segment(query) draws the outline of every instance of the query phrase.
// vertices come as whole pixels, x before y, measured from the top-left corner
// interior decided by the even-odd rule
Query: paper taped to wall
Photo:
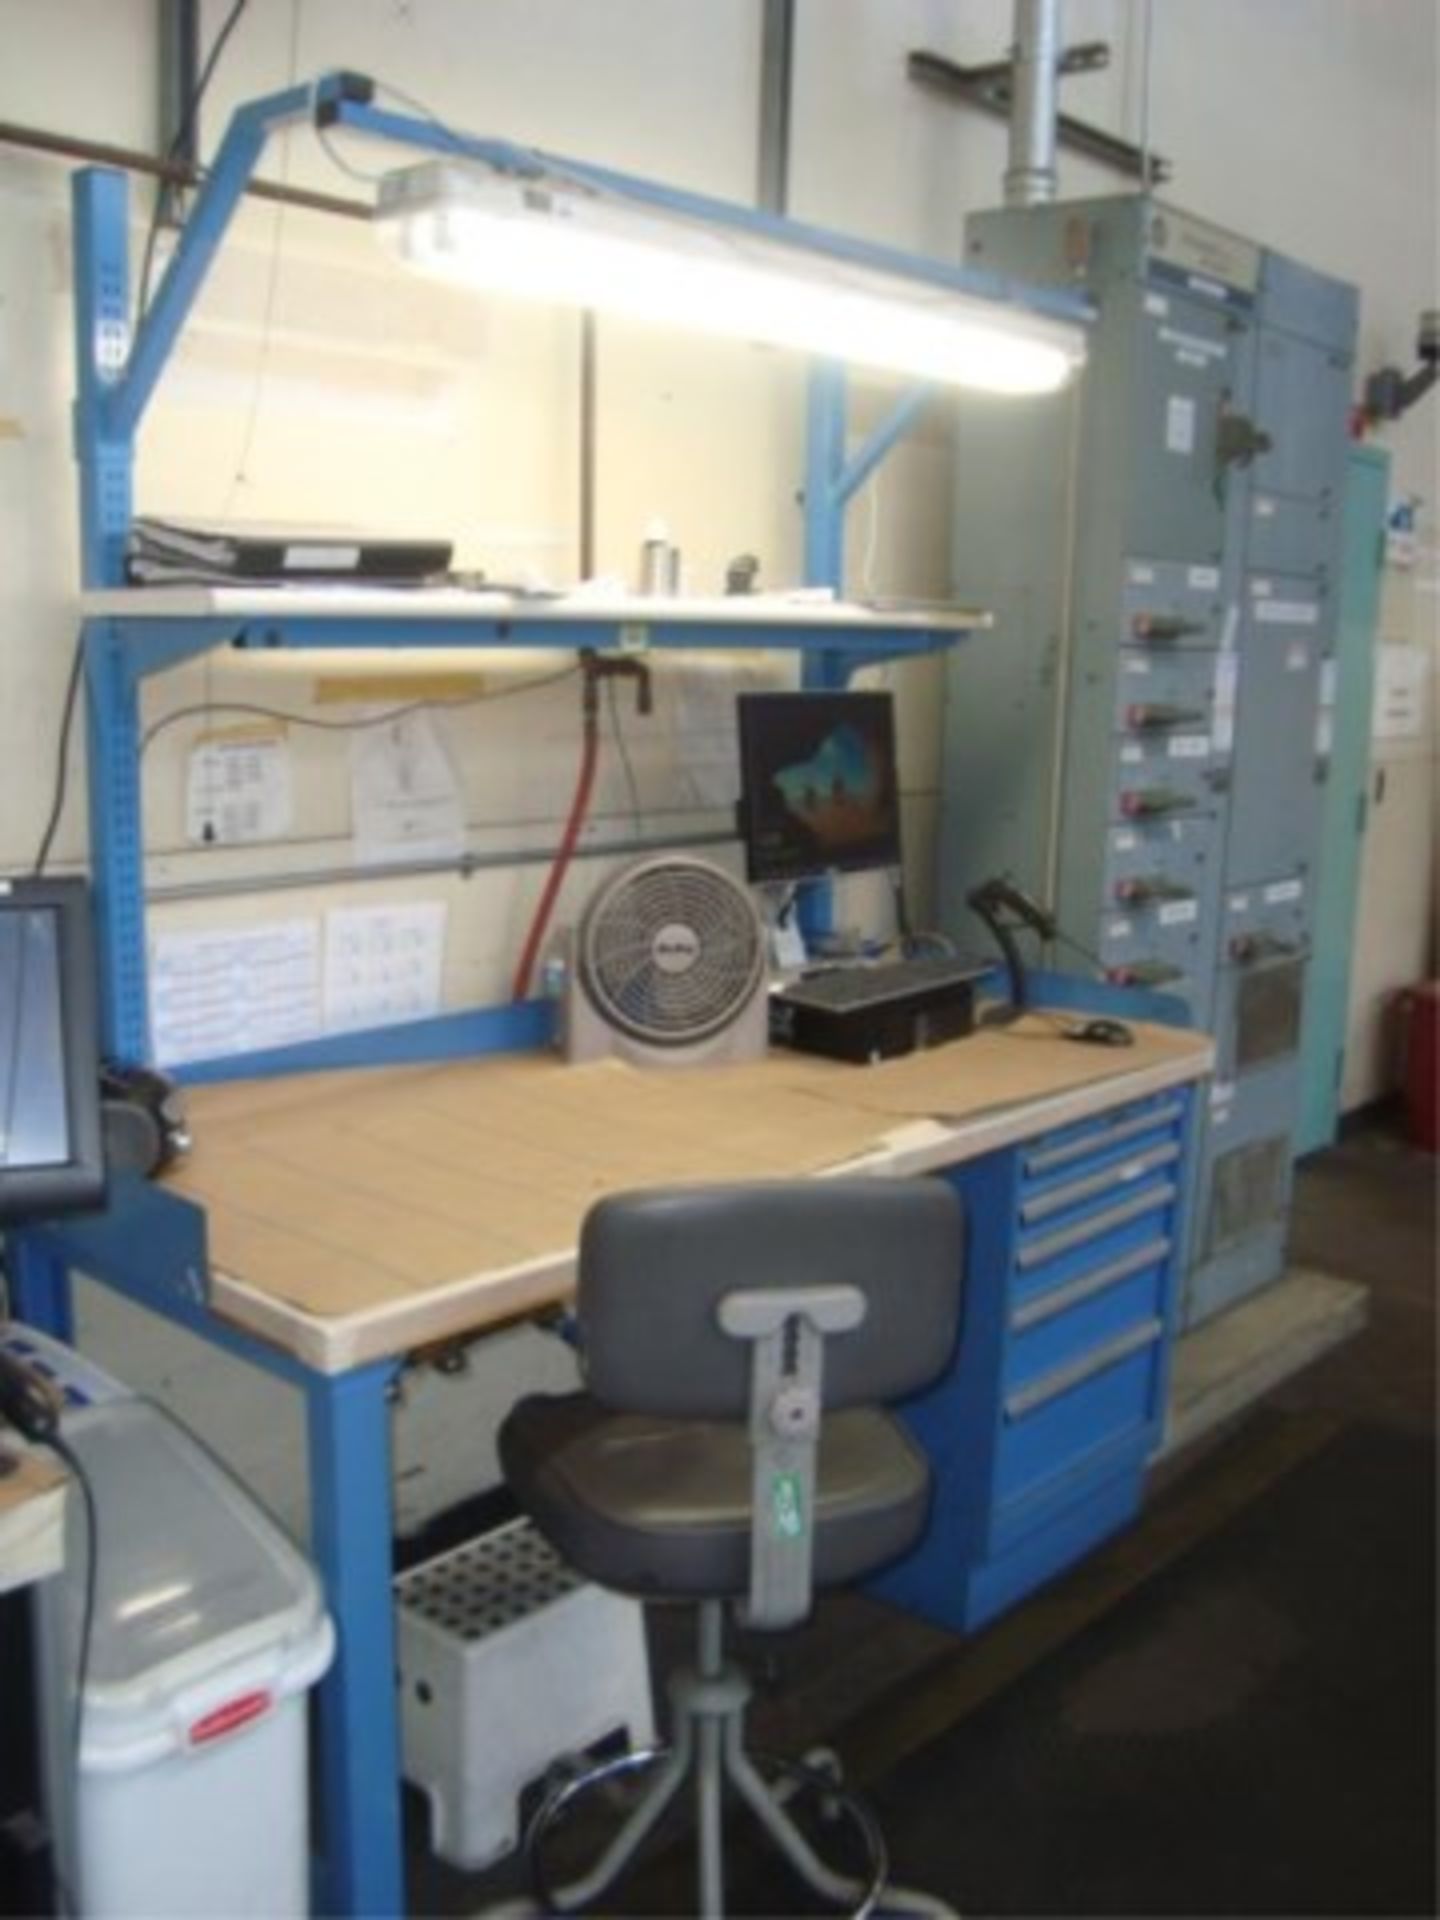
[[[404,859],[454,860],[465,850],[465,824],[461,789],[433,715],[421,709],[354,735],[351,741],[351,774],[354,856],[359,865],[387,864]]]
[[[288,833],[293,818],[290,752],[284,728],[266,725],[217,730],[198,739],[188,754],[186,790],[186,833],[192,843],[228,845],[277,839]]]
[[[152,1044],[156,1061],[165,1067],[297,1043],[315,1036],[320,1028],[320,928],[316,918],[298,918],[231,929],[157,934],[151,942],[149,974]]]
[[[332,909],[326,916],[323,1010],[326,1031],[348,1031],[427,1017],[439,1011],[447,910],[443,900],[419,903]]]
[[[1429,659],[1425,648],[1411,644],[1385,643],[1377,649],[1372,735],[1376,739],[1415,739],[1425,735],[1427,725]]]

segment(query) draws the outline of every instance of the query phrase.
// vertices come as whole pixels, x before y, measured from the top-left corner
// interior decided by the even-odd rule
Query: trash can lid
[[[98,1523],[97,1578],[86,1687],[86,1708],[142,1712],[222,1668],[312,1637],[324,1615],[316,1575],[285,1534],[195,1438],[152,1403],[136,1399],[91,1408],[67,1421],[67,1437],[91,1480]],[[73,1496],[67,1504],[66,1616],[72,1648],[77,1648],[86,1584],[86,1545],[82,1502]]]

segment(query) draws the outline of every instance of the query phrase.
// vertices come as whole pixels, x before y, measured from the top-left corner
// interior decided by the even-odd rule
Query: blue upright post
[[[312,1515],[312,1551],[320,1569],[337,1635],[337,1658],[320,1686],[319,1740],[325,1828],[317,1910],[330,1914],[396,1916],[404,1911],[399,1742],[392,1587],[390,1415],[387,1394],[398,1364],[386,1360],[337,1376],[313,1375],[306,1388]]]
[[[72,221],[74,234],[76,381],[74,433],[79,464],[82,582],[87,589],[123,583],[125,548],[132,510],[133,428],[114,422],[108,401],[124,375],[130,344],[128,253],[128,181],[126,175],[110,170],[84,169],[75,174],[72,186]]]
[[[838,490],[846,452],[846,375],[842,364],[816,360],[810,370],[807,399],[806,464],[804,487],[805,577],[808,585],[831,587],[837,594],[843,590],[844,560],[844,503]]]
[[[68,1261],[46,1239],[42,1230],[15,1230],[6,1235],[6,1266],[9,1282],[11,1314],[35,1328],[69,1344],[73,1344],[73,1310]]]
[[[91,622],[84,632],[91,870],[97,935],[102,1047],[108,1057],[140,1063],[150,1058],[144,899],[144,845],[138,680],[114,622]]]

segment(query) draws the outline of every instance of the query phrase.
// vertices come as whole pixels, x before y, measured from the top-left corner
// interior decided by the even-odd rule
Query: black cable
[[[165,156],[167,162],[175,161],[192,129],[202,100],[230,37],[249,0],[235,0],[231,11],[219,30],[175,130]],[[165,195],[163,183],[157,189],[146,240],[137,292],[136,315],[138,320],[145,312],[149,303],[150,281]]]
[[[906,898],[903,871],[897,867],[891,871],[891,881],[895,921],[902,954],[908,957],[913,952],[914,932],[910,920]]]
[[[606,694],[611,730],[619,755],[627,784],[636,835],[641,836],[644,831],[644,816],[640,801],[637,783],[620,715],[615,678],[606,678]]]
[[[68,786],[69,762],[69,744],[83,668],[83,634],[76,641],[65,694],[59,733],[51,808],[41,839],[32,871],[33,878],[43,875],[63,812]]]
[[[1060,943],[1068,946],[1083,957],[1103,975],[1107,972],[1105,962],[1092,950],[1086,947],[1057,925],[1052,936]]]
[[[343,720],[327,719],[250,702],[232,701],[205,701],[178,708],[156,720],[143,734],[139,748],[142,758],[158,734],[186,719],[207,717],[221,712],[264,718],[318,731],[349,733],[382,727],[421,711],[441,711],[463,709],[539,690],[569,680],[581,670],[575,664],[556,672],[460,698],[421,699],[369,716]]]

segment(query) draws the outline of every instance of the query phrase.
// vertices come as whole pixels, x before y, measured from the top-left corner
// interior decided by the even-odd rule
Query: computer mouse
[[[1078,1042],[1097,1045],[1117,1047],[1134,1045],[1135,1036],[1132,1029],[1119,1020],[1106,1017],[1095,1017],[1068,1031],[1067,1037]]]

